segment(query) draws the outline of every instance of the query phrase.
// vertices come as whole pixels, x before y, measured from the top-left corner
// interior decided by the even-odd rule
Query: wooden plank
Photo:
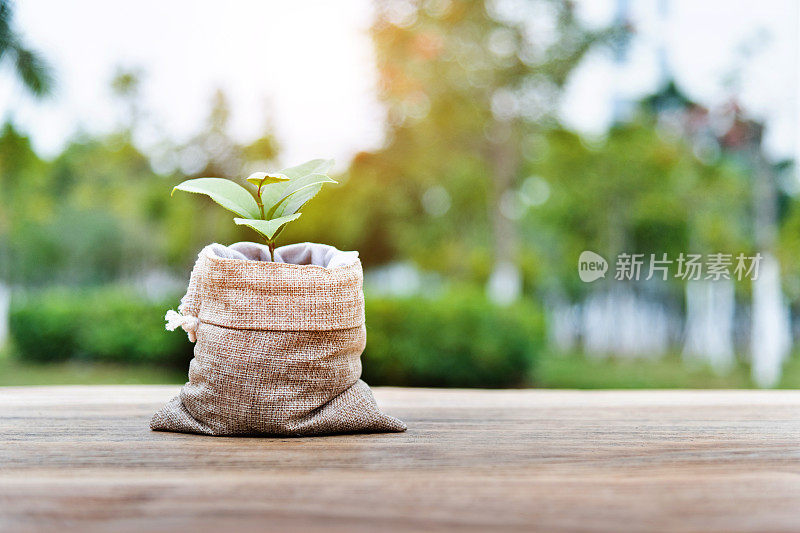
[[[150,432],[147,425],[151,413],[178,390],[169,386],[94,387],[0,388],[0,531],[181,531],[221,529],[231,531],[449,531],[793,531],[800,529],[800,393],[791,391],[483,391],[408,389],[375,389],[381,407],[409,423],[408,433],[307,438],[221,438]]]

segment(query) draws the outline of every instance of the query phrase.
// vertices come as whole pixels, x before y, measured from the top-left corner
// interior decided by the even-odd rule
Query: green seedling
[[[173,188],[172,195],[177,190],[207,195],[218,204],[240,216],[233,219],[237,225],[246,225],[258,232],[265,238],[270,251],[271,260],[274,261],[275,242],[285,225],[301,216],[299,209],[317,194],[325,183],[337,183],[327,175],[333,164],[333,160],[315,159],[294,167],[284,169],[277,173],[255,172],[245,179],[256,188],[255,195],[249,190],[227,179],[206,177],[187,180]]]

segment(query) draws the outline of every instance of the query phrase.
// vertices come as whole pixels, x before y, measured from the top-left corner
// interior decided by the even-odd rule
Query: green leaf
[[[262,200],[263,204],[268,210],[266,214],[267,219],[278,217],[295,212],[305,203],[318,193],[323,183],[338,183],[326,175],[315,173],[297,179],[293,179],[285,186],[277,200],[272,195],[270,190],[270,198],[266,198],[262,191]],[[299,204],[295,206],[294,211],[288,212],[287,208],[289,201],[295,198],[302,199]],[[296,204],[293,200],[292,206]]]
[[[279,183],[289,181],[289,177],[281,173],[275,173],[255,172],[245,179],[247,181],[259,187],[269,183]]]
[[[304,177],[310,174],[327,174],[335,162],[333,159],[314,159],[299,165],[281,170],[281,174],[287,175],[290,179],[296,179]]]
[[[252,195],[244,188],[230,180],[218,178],[197,178],[185,181],[173,188],[172,195],[176,190],[207,195],[218,204],[240,216],[248,218],[260,218],[260,211],[258,205]]]
[[[289,185],[290,182],[282,182],[278,183],[270,183],[263,186],[261,190],[261,195],[260,199],[266,210],[268,210],[283,198],[284,192]]]
[[[272,239],[273,241],[277,240],[277,239],[282,232],[286,227],[286,225],[284,225],[276,231]]]
[[[272,241],[277,233],[281,230],[284,225],[300,217],[302,213],[294,213],[294,214],[270,220],[250,219],[235,218],[234,221],[237,225],[245,225],[250,227],[264,236],[268,241]]]
[[[272,215],[276,217],[289,215],[295,213],[300,209],[310,200],[319,193],[322,188],[322,182],[311,186],[306,187],[301,190],[297,191],[280,203]]]

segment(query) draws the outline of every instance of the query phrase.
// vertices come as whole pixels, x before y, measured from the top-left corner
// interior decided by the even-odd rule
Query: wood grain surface
[[[300,438],[219,438],[149,431],[150,413],[178,391],[172,386],[90,387],[0,388],[0,531],[136,531],[558,531],[695,531],[740,532],[800,531],[800,393],[775,391],[486,391],[409,389],[375,389],[377,400],[385,411],[402,418],[410,425],[408,433]]]

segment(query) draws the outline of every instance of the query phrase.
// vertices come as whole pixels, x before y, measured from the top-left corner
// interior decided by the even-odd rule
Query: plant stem
[[[257,190],[256,201],[259,208],[262,220],[266,220],[263,202],[261,198],[261,194],[262,188],[264,183],[263,182],[259,185]],[[274,251],[275,245],[274,241],[267,240],[267,244],[269,248],[270,253],[271,261],[274,262]]]
[[[261,198],[261,192],[263,185],[263,183],[258,187],[257,192],[256,201],[259,208],[262,220],[266,220],[265,213],[262,199]]]

